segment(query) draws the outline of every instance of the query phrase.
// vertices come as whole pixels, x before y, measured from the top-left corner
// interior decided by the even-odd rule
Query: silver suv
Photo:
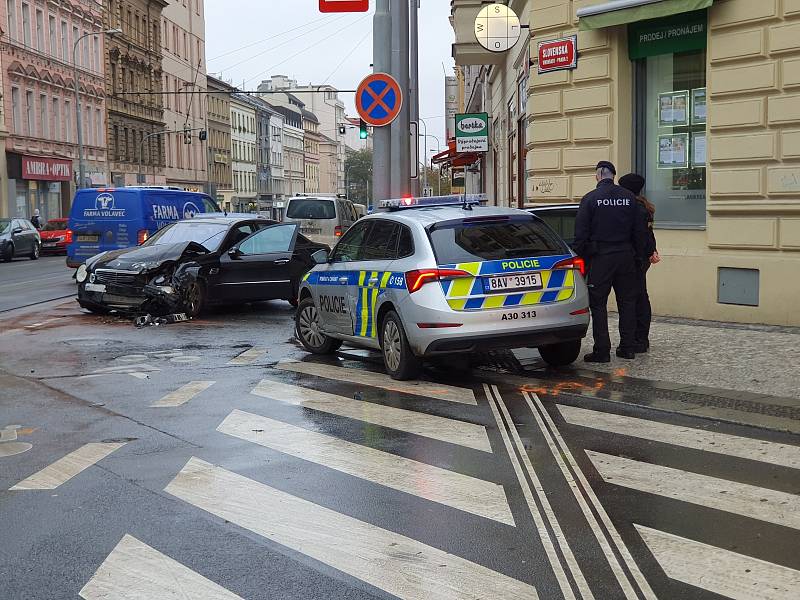
[[[563,366],[576,360],[589,323],[588,299],[583,262],[541,219],[521,210],[474,206],[459,196],[386,203],[396,209],[369,215],[354,224],[329,255],[321,251],[314,256],[318,264],[301,282],[296,323],[297,334],[305,349],[316,354],[332,353],[345,343],[382,351],[387,372],[395,379],[410,379],[418,376],[423,359],[502,348],[537,347],[546,363]]]

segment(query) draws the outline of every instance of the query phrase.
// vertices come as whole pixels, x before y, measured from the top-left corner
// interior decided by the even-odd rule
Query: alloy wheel
[[[396,323],[392,320],[388,320],[384,328],[383,345],[383,349],[386,363],[391,371],[396,371],[399,369],[402,352],[402,341],[400,332]]]
[[[319,315],[317,309],[312,304],[303,308],[299,316],[299,322],[298,327],[301,337],[311,346],[315,348],[319,348],[323,346],[326,340],[324,334],[320,331],[319,320]]]

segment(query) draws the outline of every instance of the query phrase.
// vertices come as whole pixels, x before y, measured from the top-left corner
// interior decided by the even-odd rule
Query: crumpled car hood
[[[209,252],[204,246],[192,241],[178,243],[130,248],[107,252],[100,255],[94,259],[87,262],[89,267],[94,268],[104,267],[105,268],[127,270],[151,270],[157,268],[166,262],[180,261],[187,253],[198,254],[205,254]]]

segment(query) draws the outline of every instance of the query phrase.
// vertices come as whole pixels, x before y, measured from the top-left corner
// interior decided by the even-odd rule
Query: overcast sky
[[[246,81],[246,89],[255,89],[261,80],[275,74],[287,75],[303,84],[329,83],[341,89],[355,89],[362,78],[371,72],[373,43],[372,24],[373,0],[370,13],[326,15],[319,12],[318,0],[206,0],[206,36],[208,71],[217,74],[241,87]],[[427,120],[429,134],[437,135],[444,145],[444,67],[448,75],[452,74],[451,46],[454,35],[449,23],[450,2],[446,0],[420,0],[420,115]],[[340,95],[348,108],[348,114],[356,115],[352,92]],[[429,148],[436,148],[436,141],[429,138]]]

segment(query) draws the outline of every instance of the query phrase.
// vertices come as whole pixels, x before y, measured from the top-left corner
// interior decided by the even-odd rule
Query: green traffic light
[[[360,131],[359,138],[363,140],[368,138],[368,131],[365,129],[361,129]]]

